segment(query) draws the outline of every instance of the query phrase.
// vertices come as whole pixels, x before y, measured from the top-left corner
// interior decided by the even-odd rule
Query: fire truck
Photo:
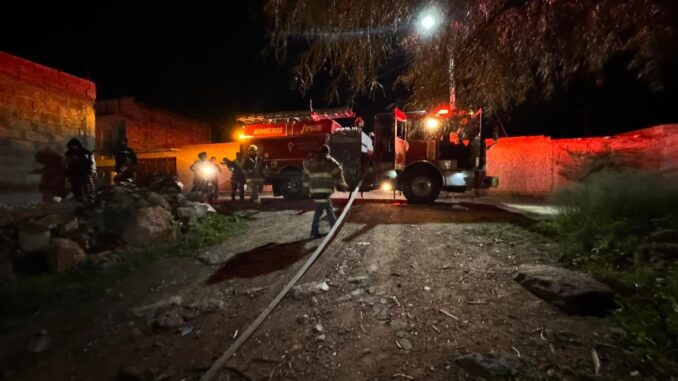
[[[396,108],[393,112],[375,115],[373,133],[369,135],[359,127],[342,127],[338,120],[355,118],[355,114],[349,109],[330,109],[313,111],[276,113],[240,116],[236,119],[244,125],[238,133],[242,152],[246,153],[250,145],[256,145],[264,159],[266,184],[271,185],[275,195],[281,195],[287,199],[297,199],[307,197],[302,182],[303,161],[318,151],[320,145],[329,144],[333,155],[342,165],[347,182],[352,189],[363,179],[361,191],[382,190],[400,190],[410,203],[433,203],[442,191],[460,192],[497,186],[497,177],[486,176],[485,165],[486,139],[483,133],[482,110],[474,112],[458,112],[448,107],[441,107],[432,112],[404,112]]]

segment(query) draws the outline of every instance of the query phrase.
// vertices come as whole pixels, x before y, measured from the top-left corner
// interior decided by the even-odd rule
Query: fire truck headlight
[[[427,129],[432,130],[436,130],[438,129],[440,125],[440,121],[436,118],[431,117],[427,117],[424,121],[424,124]]]
[[[389,181],[384,181],[381,185],[381,190],[386,191],[392,191],[393,189],[393,184]]]

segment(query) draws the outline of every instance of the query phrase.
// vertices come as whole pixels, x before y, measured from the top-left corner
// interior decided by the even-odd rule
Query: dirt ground
[[[432,206],[412,206],[397,200],[357,202],[336,239],[299,283],[325,281],[330,288],[315,295],[288,296],[225,367],[217,380],[472,380],[454,361],[457,356],[477,352],[499,352],[520,356],[526,367],[525,379],[629,379],[632,370],[621,349],[612,345],[613,328],[606,319],[568,316],[532,295],[511,279],[519,263],[550,263],[558,245],[526,230],[532,220],[486,203],[448,202]],[[41,313],[0,334],[1,376],[7,380],[113,380],[123,370],[132,379],[169,380],[197,380],[272,299],[303,263],[320,241],[308,242],[312,203],[270,201],[260,210],[240,210],[247,220],[248,230],[220,245],[201,251],[195,259],[171,258],[140,269],[106,293],[101,299]],[[130,316],[131,309],[181,295],[184,304],[209,299],[224,302],[221,310],[192,319],[176,329],[156,330],[144,320]],[[20,356],[20,349],[43,330],[49,338],[49,348],[37,357]],[[600,374],[594,377],[593,348],[601,359]],[[234,211],[233,204],[225,204],[224,211]]]

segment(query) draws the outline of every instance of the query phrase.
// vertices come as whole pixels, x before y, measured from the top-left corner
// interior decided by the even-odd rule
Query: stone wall
[[[544,195],[571,184],[573,174],[592,157],[603,154],[636,168],[657,173],[666,176],[678,176],[678,125],[663,125],[614,136],[571,139],[553,139],[543,136],[500,138],[498,143],[488,150],[488,175],[499,177],[499,187],[492,189],[490,193],[503,193],[527,195]]]
[[[36,170],[43,167],[36,162],[36,153],[41,152],[51,166],[58,166],[59,155],[64,154],[66,142],[73,137],[78,137],[90,149],[94,148],[95,117],[94,106],[96,92],[95,83],[1,52],[0,53],[0,203],[30,202],[39,200],[38,186],[42,178],[41,174]]]
[[[97,143],[102,147],[102,151],[106,149],[112,149],[117,143],[118,135],[116,130],[124,129],[130,146],[138,152],[145,152],[189,145],[211,143],[211,125],[157,108],[146,105],[132,98],[122,98],[120,99],[98,101],[96,105],[97,121]]]

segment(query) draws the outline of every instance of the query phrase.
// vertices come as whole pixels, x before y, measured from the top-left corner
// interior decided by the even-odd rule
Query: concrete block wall
[[[146,105],[132,98],[122,98],[120,99],[98,101],[96,105],[97,115],[97,129],[102,131],[124,125],[130,146],[139,152],[145,152],[189,145],[211,143],[211,125],[203,122],[168,112],[168,111]]]
[[[576,139],[553,139],[543,136],[501,138],[487,153],[487,171],[489,175],[499,177],[499,187],[492,189],[491,193],[530,195],[545,195],[566,186],[572,182],[566,175],[572,167],[577,165],[575,158],[579,156],[590,156],[602,153],[609,153],[636,168],[668,176],[678,176],[678,125],[663,125],[609,137],[580,138]]]
[[[89,149],[94,149],[95,116],[94,107],[96,88],[94,83],[0,51],[0,164],[0,202],[9,202],[34,201],[38,195],[38,185],[41,179],[40,174],[33,173],[39,166],[35,160],[35,154],[42,151],[64,154],[66,141],[77,136]]]

